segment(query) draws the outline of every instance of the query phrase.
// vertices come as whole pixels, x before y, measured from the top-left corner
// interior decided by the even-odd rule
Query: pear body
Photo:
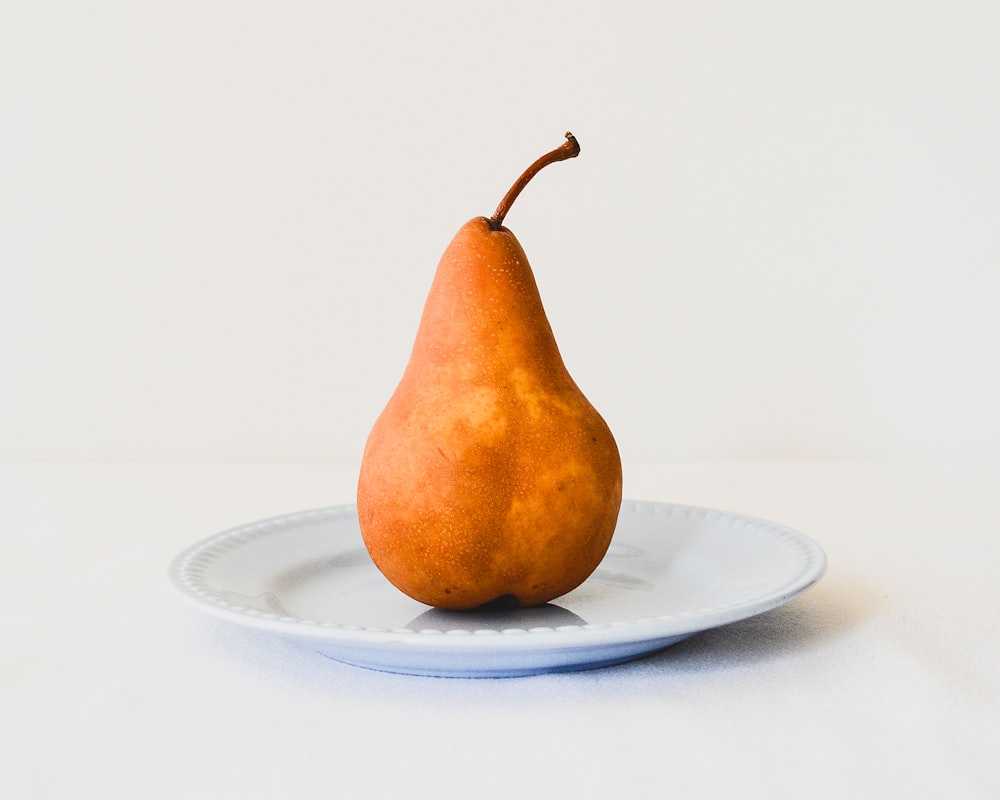
[[[529,262],[516,238],[507,228],[491,229],[487,218],[474,218],[460,229],[441,258],[426,302],[410,358],[399,385],[370,432],[363,456],[357,491],[359,521],[364,542],[377,568],[400,590],[419,601],[439,608],[470,609],[496,600],[531,606],[548,602],[580,585],[604,558],[616,525],[622,494],[622,468],[617,445],[607,425],[574,382],[563,363],[544,310]]]

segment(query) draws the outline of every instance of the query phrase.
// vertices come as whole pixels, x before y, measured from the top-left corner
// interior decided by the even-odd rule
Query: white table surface
[[[612,797],[944,797],[1000,797],[1000,583],[1000,464],[709,463],[626,466],[626,496],[722,508],[770,519],[805,532],[824,547],[830,570],[818,586],[782,609],[691,638],[657,655],[610,669],[502,680],[452,680],[385,674],[343,665],[281,640],[200,614],[172,593],[165,574],[173,555],[200,538],[247,521],[295,510],[352,502],[356,469],[328,464],[41,463],[0,465],[0,601],[0,796],[13,798]]]

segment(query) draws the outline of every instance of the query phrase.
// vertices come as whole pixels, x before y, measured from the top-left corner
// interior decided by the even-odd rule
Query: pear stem
[[[492,230],[500,230],[504,219],[514,201],[527,184],[541,169],[550,164],[576,157],[580,151],[580,146],[571,132],[565,132],[566,141],[557,148],[539,158],[525,170],[503,198],[489,221],[489,225]]]

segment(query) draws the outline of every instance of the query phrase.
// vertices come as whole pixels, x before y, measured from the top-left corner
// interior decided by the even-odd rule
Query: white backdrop
[[[522,168],[572,130],[582,143],[580,159],[546,169],[522,196],[506,220],[529,254],[567,365],[617,434],[624,460],[992,457],[1000,454],[997,298],[1000,288],[1000,7],[994,2],[690,3],[357,3],[147,3],[8,3],[0,30],[0,458],[238,458],[358,460],[369,427],[401,374],[437,259],[456,229],[471,216],[488,215]]]

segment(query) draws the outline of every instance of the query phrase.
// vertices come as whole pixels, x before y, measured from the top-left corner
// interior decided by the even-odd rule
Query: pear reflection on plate
[[[468,631],[493,630],[498,632],[511,629],[529,630],[536,628],[546,628],[555,629],[566,626],[582,626],[588,624],[580,616],[560,606],[550,603],[532,607],[520,607],[502,603],[492,603],[470,611],[459,611],[431,608],[413,619],[405,628],[416,631],[427,630],[447,631],[452,630],[464,630]]]

